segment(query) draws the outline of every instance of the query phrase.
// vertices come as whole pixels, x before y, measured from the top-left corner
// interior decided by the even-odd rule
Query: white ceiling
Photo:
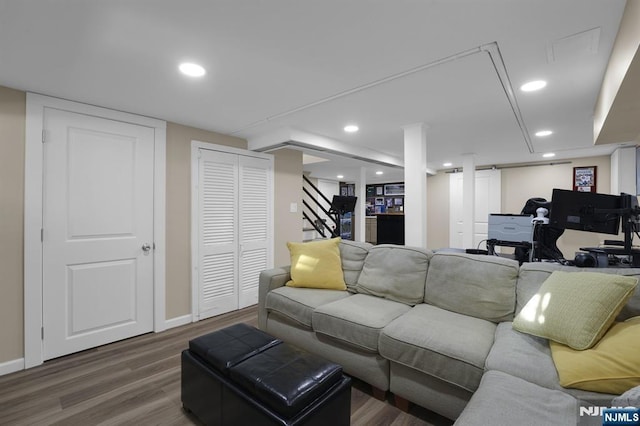
[[[426,122],[428,166],[437,171],[445,160],[460,168],[464,154],[475,154],[477,166],[542,161],[544,152],[556,152],[553,162],[568,158],[610,154],[616,145],[593,146],[593,110],[625,4],[624,0],[215,0],[62,1],[0,0],[0,85],[136,113],[254,140],[290,129],[324,137],[366,153],[403,159],[403,125]],[[304,166],[315,176],[332,179],[339,173],[351,181],[365,166],[368,181],[402,180],[401,169],[315,152],[331,161]],[[178,74],[177,65],[185,60],[199,63],[208,70],[204,78],[191,79]],[[521,93],[518,86],[532,79],[547,79],[548,87],[536,93]],[[347,135],[342,129],[347,123],[358,123],[360,132]],[[544,139],[533,136],[540,129],[553,129],[554,134]],[[490,56],[482,47],[493,46],[499,56]],[[506,72],[500,81],[496,70],[503,68]],[[385,175],[376,177],[375,170],[383,170]],[[506,94],[513,89],[511,102]]]

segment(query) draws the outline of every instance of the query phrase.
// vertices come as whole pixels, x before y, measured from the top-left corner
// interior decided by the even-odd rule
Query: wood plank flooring
[[[183,411],[180,399],[180,352],[187,347],[189,339],[240,322],[257,326],[257,311],[255,306],[242,310],[155,334],[151,333],[45,362],[42,366],[0,377],[0,425],[198,425],[197,421]],[[451,421],[419,407],[412,407],[409,413],[402,412],[390,403],[373,398],[367,384],[355,380],[352,391],[351,425],[451,425]]]

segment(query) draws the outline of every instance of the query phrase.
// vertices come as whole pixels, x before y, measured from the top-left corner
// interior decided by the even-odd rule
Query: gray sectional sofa
[[[405,246],[381,245],[343,241],[339,245],[347,291],[288,287],[290,272],[288,267],[270,269],[261,273],[258,318],[260,328],[273,335],[341,364],[346,372],[370,384],[381,394],[385,391],[392,392],[401,406],[410,401],[465,425],[480,424],[576,424],[579,404],[609,405],[614,395],[564,388],[560,385],[547,340],[515,331],[510,324],[513,318],[554,270],[574,271],[580,269],[553,263],[526,263],[521,266],[516,261],[499,257],[450,252],[434,252]],[[640,315],[640,292],[638,288],[617,319]],[[640,269],[608,268],[597,272],[640,276]]]

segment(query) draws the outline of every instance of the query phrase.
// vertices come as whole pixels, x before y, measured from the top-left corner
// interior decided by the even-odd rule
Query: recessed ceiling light
[[[382,175],[383,173],[383,171],[376,171],[375,174],[378,175]]]
[[[353,133],[358,131],[359,129],[360,128],[356,125],[348,125],[344,127],[344,131],[349,133]]]
[[[521,90],[527,92],[535,91],[539,90],[543,88],[547,85],[547,82],[542,80],[534,80],[536,81],[531,81],[524,84],[520,87]]]
[[[549,130],[543,130],[535,133],[535,136],[540,137],[545,137],[550,135],[554,133],[553,132]]]
[[[345,177],[342,175],[337,175],[338,180],[339,179],[343,179]]]
[[[555,153],[550,153],[552,152],[543,154],[543,157],[546,158],[550,158],[555,156]]]
[[[444,164],[443,162],[443,167],[451,167],[452,165],[452,163],[450,162],[445,162]]]
[[[205,69],[201,66],[197,64],[193,63],[183,63],[179,65],[179,70],[184,74],[188,76],[195,77],[200,77],[205,75],[206,73]]]

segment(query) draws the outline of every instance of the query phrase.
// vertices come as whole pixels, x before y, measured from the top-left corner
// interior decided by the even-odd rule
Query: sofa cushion
[[[340,300],[320,306],[312,313],[312,324],[315,332],[327,335],[344,342],[372,352],[378,352],[378,343],[380,332],[393,320],[411,309],[408,305],[377,297],[361,294],[357,294]]]
[[[290,251],[291,263],[291,280],[285,285],[293,287],[319,288],[339,290],[346,290],[342,268],[339,246],[341,238],[334,238],[332,239],[308,242],[304,243],[286,242]]]
[[[552,389],[561,389],[558,383],[558,375],[553,362],[547,338],[542,338],[519,332],[513,329],[511,321],[498,324],[496,329],[494,343],[487,357],[485,366],[486,370],[498,370],[536,384]]]
[[[485,361],[493,342],[496,325],[488,321],[448,311],[426,304],[421,304],[415,306],[407,313],[390,323],[381,333],[379,346],[380,354],[393,362],[400,363],[471,391],[475,391],[483,374]]]
[[[582,400],[597,405],[609,405],[615,395],[593,392],[577,389],[565,389],[560,386],[557,372],[551,356],[548,340],[513,330],[511,322],[499,323],[496,329],[494,343],[486,359],[485,370],[489,371],[494,370],[500,371],[549,389],[560,390]]]
[[[568,266],[564,266],[557,263],[543,262],[524,263],[520,268],[520,272],[517,285],[517,293],[516,315],[520,311],[539,289],[543,282],[550,276],[553,271],[564,271],[568,272],[587,271],[593,271],[593,268],[580,268]],[[635,316],[640,316],[640,286],[637,286],[634,293],[624,306],[617,317],[616,321],[622,321]],[[640,279],[640,268],[600,268],[596,271],[602,273],[636,277]]]
[[[266,309],[270,312],[276,312],[309,328],[312,328],[312,316],[313,310],[319,306],[350,296],[348,291],[304,288],[280,287],[268,293],[266,299]]]
[[[356,287],[359,293],[372,295],[411,305],[423,302],[425,282],[427,275],[427,270],[431,253],[423,249],[404,246],[388,245],[378,245],[370,249],[366,259]]]
[[[479,388],[455,423],[456,426],[495,425],[527,425],[564,426],[578,423],[578,401],[574,398],[559,391],[547,389],[513,376],[497,371],[488,371],[483,377]]]
[[[426,302],[447,310],[494,322],[507,321],[513,319],[515,304],[515,293],[519,267],[517,261],[493,256],[481,256],[462,253],[438,252],[431,259],[426,283],[425,298]]]
[[[364,264],[365,259],[369,251],[373,246],[372,244],[364,242],[358,242],[346,240],[342,240],[339,245],[340,254],[342,262],[342,267],[347,290],[353,293],[357,293],[356,285]]]
[[[550,346],[552,357],[559,375],[560,383],[563,387],[567,387],[614,394],[621,394],[636,386],[640,386],[640,317],[635,317],[624,322],[614,323],[598,343],[590,349],[579,351],[574,350],[564,345],[551,341]]]
[[[574,349],[581,350],[587,349],[595,345],[612,323],[637,286],[638,278],[592,272],[574,272],[554,271],[513,321],[513,327],[520,331],[553,340],[567,345]]]

